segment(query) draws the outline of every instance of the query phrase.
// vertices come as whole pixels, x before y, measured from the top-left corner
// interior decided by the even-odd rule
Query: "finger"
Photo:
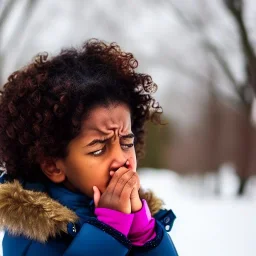
[[[140,209],[141,211],[142,205],[143,207],[142,202],[139,196],[138,190],[134,188],[131,193],[130,199],[131,201],[130,200],[131,204],[131,210],[134,214],[134,212],[138,212]]]
[[[123,187],[122,192],[121,190],[120,200],[123,200],[130,199],[133,189],[136,187],[137,181],[136,177],[133,171],[133,176],[127,181]]]
[[[133,188],[130,196],[130,199],[135,199],[133,198],[139,197],[138,190],[135,188]]]
[[[105,192],[108,193],[112,194],[119,179],[123,174],[129,171],[130,170],[124,167],[122,167],[120,168],[115,172],[114,173],[111,180],[110,181],[108,186],[107,187]],[[112,174],[112,171],[109,172]]]
[[[95,207],[98,207],[98,205],[100,198],[101,195],[99,189],[95,186],[93,186],[93,189],[94,195],[93,195]]]
[[[137,184],[136,185],[138,191],[140,188],[140,179],[138,174],[136,171],[135,176],[137,180]]]
[[[133,176],[135,176],[136,173],[135,173],[131,170],[129,170],[129,171],[125,173],[121,176],[117,182],[113,192],[113,195],[112,196],[120,197],[121,194],[127,182],[131,182],[129,181],[131,180]],[[137,180],[136,177],[134,177],[135,181]]]

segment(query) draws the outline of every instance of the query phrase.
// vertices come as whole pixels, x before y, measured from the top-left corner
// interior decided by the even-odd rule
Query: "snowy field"
[[[208,175],[205,179],[204,183],[195,177],[195,178],[189,181],[169,171],[164,171],[153,172],[151,171],[141,172],[141,182],[144,188],[150,188],[166,202],[166,208],[171,208],[177,216],[172,230],[170,234],[176,246],[178,252],[180,256],[239,256],[256,256],[256,244],[255,240],[256,234],[256,181],[252,179],[246,191],[246,195],[242,198],[238,198],[234,197],[238,184],[237,180],[230,169],[224,169],[220,176],[220,182],[221,196],[216,196],[212,193],[214,181],[214,176]]]
[[[183,178],[170,171],[160,170],[155,171],[143,169],[140,173],[142,187],[146,188],[150,188],[160,197],[164,200],[167,208],[172,208],[177,217],[172,230],[170,234],[175,244],[180,256],[256,256],[256,244],[255,240],[256,236],[256,179],[251,179],[244,197],[238,198],[234,196],[238,185],[237,179],[230,169],[226,169],[221,172],[219,177],[220,187],[220,196],[216,196],[213,192],[215,184],[215,176],[210,174],[205,177],[203,181],[198,177]]]

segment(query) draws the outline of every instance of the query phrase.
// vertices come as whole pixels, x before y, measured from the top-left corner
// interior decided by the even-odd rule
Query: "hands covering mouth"
[[[110,176],[112,177],[109,181],[106,190],[101,194],[97,186],[93,186],[94,198],[94,202],[96,207],[103,208],[107,208],[119,211],[127,214],[132,213],[138,211],[142,208],[142,203],[139,197],[140,180],[135,168],[135,164],[132,158],[131,158],[126,161],[125,166],[120,167],[117,171],[110,171]]]

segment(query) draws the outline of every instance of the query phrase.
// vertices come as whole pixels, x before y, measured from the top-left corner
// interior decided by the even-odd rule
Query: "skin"
[[[68,156],[64,159],[56,159],[55,164],[56,168],[49,169],[49,167],[42,165],[42,168],[46,175],[55,182],[63,182],[65,186],[74,191],[80,191],[88,196],[93,197],[96,207],[102,207],[117,210],[126,213],[136,212],[141,209],[142,205],[138,192],[140,185],[139,177],[136,172],[136,156],[134,146],[134,136],[131,130],[131,118],[129,108],[124,104],[113,104],[106,107],[98,106],[92,110],[82,124],[81,131],[77,137],[70,141],[68,148]]]

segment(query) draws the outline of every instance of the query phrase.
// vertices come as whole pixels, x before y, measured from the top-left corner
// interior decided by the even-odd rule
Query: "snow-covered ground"
[[[237,180],[231,171],[227,169],[220,174],[221,192],[221,196],[215,196],[209,192],[215,176],[208,175],[205,179],[204,185],[196,178],[185,179],[170,171],[160,170],[155,171],[149,170],[143,170],[140,174],[142,186],[146,188],[150,188],[160,197],[166,202],[166,208],[171,208],[177,216],[172,230],[170,234],[177,248],[179,255],[184,256],[230,256],[242,256],[240,255],[252,256],[256,256],[256,245],[255,241],[256,233],[256,201],[254,197],[256,189],[256,185],[255,180],[251,180],[245,196],[242,198],[235,197],[235,191],[237,184]]]
[[[220,195],[216,196],[213,192],[215,184],[216,176],[209,174],[203,180],[196,176],[184,178],[179,176],[173,172],[165,170],[161,170],[141,169],[140,174],[142,187],[146,188],[150,188],[160,197],[164,200],[167,208],[172,208],[177,217],[172,230],[170,234],[175,244],[180,256],[242,256],[256,256],[256,244],[254,240],[256,236],[256,179],[251,179],[244,197],[238,199],[235,195],[238,183],[237,179],[230,168],[225,168],[219,175]]]

